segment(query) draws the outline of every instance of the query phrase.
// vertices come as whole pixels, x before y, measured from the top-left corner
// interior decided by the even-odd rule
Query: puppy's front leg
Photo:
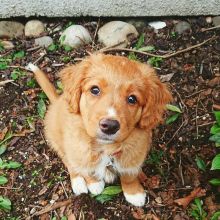
[[[78,195],[79,195],[83,193],[88,193],[88,190],[87,185],[85,180],[82,176],[78,175],[73,172],[70,172],[70,176],[72,189],[75,194]]]
[[[83,177],[85,178],[87,185],[88,188],[91,193],[95,195],[102,194],[100,193],[104,190],[105,182],[103,180],[99,180],[96,178],[92,176],[87,176]]]
[[[140,183],[137,175],[130,175],[126,174],[128,175],[121,175],[120,179],[121,181],[122,189],[125,197],[128,202],[136,206],[143,206],[145,203],[146,194],[143,187]]]

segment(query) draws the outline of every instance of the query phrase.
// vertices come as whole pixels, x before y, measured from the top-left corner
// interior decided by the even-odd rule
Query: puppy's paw
[[[127,201],[133,205],[136,206],[144,206],[145,202],[146,194],[145,192],[141,193],[131,194],[124,193],[124,195]]]
[[[79,176],[76,177],[71,179],[71,183],[73,192],[77,195],[79,195],[83,193],[88,193],[88,189],[85,181],[83,177]]]
[[[95,182],[88,184],[88,188],[91,193],[95,195],[101,194],[101,193],[103,190],[105,185],[104,181],[100,180],[102,181]]]
[[[116,174],[112,172],[108,169],[107,168],[105,174],[104,179],[106,183],[113,183],[114,182],[116,178]]]

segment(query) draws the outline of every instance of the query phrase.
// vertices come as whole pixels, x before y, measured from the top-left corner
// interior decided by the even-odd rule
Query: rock
[[[191,28],[190,24],[188,22],[184,21],[181,21],[177,23],[174,28],[176,33],[180,34],[184,33],[186,31],[190,30]]]
[[[213,22],[214,26],[219,26],[220,24],[220,16],[217,16],[213,18]]]
[[[212,23],[212,17],[208,16],[207,18],[206,16],[206,21],[208,24]]]
[[[157,30],[161,29],[165,27],[166,27],[166,23],[165,22],[157,21],[153,21],[155,22],[150,22],[148,23],[149,25],[150,26]]]
[[[91,42],[92,40],[92,39],[87,29],[80,25],[71,25],[63,32],[60,38],[60,41],[62,45],[64,45],[69,46],[73,48],[77,48],[82,45],[86,43],[86,44]]]
[[[48,47],[53,43],[53,39],[51,37],[47,36],[42,36],[44,37],[36,38],[35,41],[35,45],[47,48]]]
[[[108,47],[113,46],[122,42],[123,42],[119,47],[123,48],[127,46],[129,42],[129,38],[135,37],[135,39],[138,35],[138,33],[135,27],[132,25],[128,23],[120,21],[113,21],[107,23],[99,29],[98,34],[98,38],[99,42],[103,43],[104,45]]]
[[[10,41],[0,41],[0,46],[1,44],[4,48],[5,49],[7,50],[12,49],[14,48],[14,44]]]
[[[0,21],[0,38],[3,37],[11,38],[15,37],[19,37],[23,35],[24,27],[24,25],[18,22],[8,21]]]
[[[41,35],[45,30],[44,25],[41,21],[37,20],[31,20],[27,22],[25,26],[25,36],[28,37],[37,37]]]
[[[143,28],[147,26],[147,22],[143,19],[128,19],[126,22],[134,26],[138,31],[142,31]]]

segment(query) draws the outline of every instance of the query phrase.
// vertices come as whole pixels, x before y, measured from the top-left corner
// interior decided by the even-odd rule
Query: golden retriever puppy
[[[124,57],[99,54],[84,59],[81,63],[64,68],[61,72],[61,77],[64,88],[63,94],[58,97],[53,87],[43,73],[36,67],[32,65],[30,66],[42,88],[48,96],[51,102],[45,118],[45,134],[51,146],[61,158],[69,171],[73,192],[77,195],[90,192],[96,195],[102,192],[106,183],[112,183],[119,175],[125,199],[130,203],[136,206],[143,206],[145,202],[146,193],[139,181],[138,176],[146,156],[150,149],[152,133],[152,129],[161,122],[165,106],[171,99],[171,95],[165,84],[161,83],[153,68],[145,64],[130,60]]]

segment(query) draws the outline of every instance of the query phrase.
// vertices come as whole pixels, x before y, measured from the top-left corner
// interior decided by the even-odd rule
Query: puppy
[[[112,183],[118,174],[120,179],[124,195],[127,201],[136,206],[144,206],[146,194],[138,179],[138,175],[151,145],[152,131],[162,120],[162,116],[165,109],[165,105],[172,100],[171,95],[165,84],[161,83],[153,68],[145,64],[130,60],[124,57],[99,54],[84,59],[81,63],[64,68],[61,72],[61,79],[64,87],[63,94],[59,96],[56,94],[55,90],[46,77],[36,66],[30,65],[30,69],[34,72],[38,82],[49,98],[51,102],[45,118],[45,134],[51,146],[61,158],[69,171],[73,192],[77,195],[90,192],[96,195],[102,192],[106,183]]]

